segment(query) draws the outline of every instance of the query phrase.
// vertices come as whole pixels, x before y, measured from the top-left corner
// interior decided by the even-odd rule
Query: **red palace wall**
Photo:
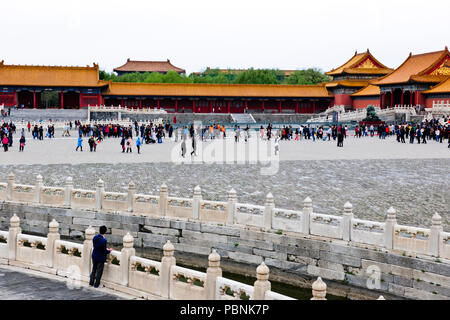
[[[0,93],[0,105],[4,105],[5,107],[14,106],[16,102],[15,101],[15,93]]]
[[[334,105],[338,105],[351,106],[353,105],[353,101],[351,96],[349,95],[351,94],[336,94],[334,97]]]
[[[358,109],[367,108],[368,105],[378,106],[380,105],[380,101],[379,96],[375,96],[373,97],[362,98],[356,97],[353,100],[353,105],[354,109]]]
[[[450,103],[450,93],[449,95],[438,98],[426,98],[425,100],[425,104],[426,108],[431,108],[433,106],[433,102],[438,103],[442,103],[442,100],[445,103]]]

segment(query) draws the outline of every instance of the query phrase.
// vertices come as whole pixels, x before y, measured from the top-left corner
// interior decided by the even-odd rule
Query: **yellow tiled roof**
[[[40,66],[18,65],[5,65],[3,61],[0,61],[0,85],[40,86],[56,86],[91,87],[107,86],[107,82],[99,81],[99,76],[98,65],[95,63],[93,67],[53,66]]]
[[[440,93],[450,93],[450,75],[447,79],[438,84],[434,86],[430,89],[423,92],[423,93],[427,94]]]
[[[373,84],[380,85],[387,84],[404,83],[413,80],[421,82],[441,82],[443,77],[430,75],[425,74],[434,68],[438,64],[450,54],[446,46],[445,50],[414,55],[410,54],[409,56],[398,68],[388,75],[374,81]]]
[[[329,76],[338,75],[343,73],[376,74],[386,74],[391,72],[394,70],[385,66],[375,59],[368,49],[365,53],[359,53],[355,52],[355,55],[349,60],[341,66],[326,73],[326,75],[331,75]],[[369,62],[370,66],[369,68],[364,66],[364,62]]]
[[[380,88],[377,86],[373,85],[369,85],[352,94],[350,95],[355,97],[362,96],[369,96],[380,95]]]
[[[269,85],[247,84],[224,84],[182,83],[138,83],[116,82],[110,82],[107,91],[103,94],[107,95],[150,96],[148,95],[160,96],[182,96],[237,97],[332,97],[333,95],[327,91],[324,85]]]

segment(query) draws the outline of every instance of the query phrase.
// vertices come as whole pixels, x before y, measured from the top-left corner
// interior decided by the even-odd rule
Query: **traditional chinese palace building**
[[[164,74],[170,71],[174,71],[180,74],[184,74],[185,70],[177,67],[171,64],[169,59],[166,61],[133,61],[128,58],[126,63],[123,65],[112,70],[120,76],[124,74],[137,72],[141,73],[150,72],[148,73],[156,72]]]
[[[98,105],[118,105],[136,108],[163,108],[169,112],[222,113],[238,113],[246,111],[256,113],[319,113],[334,105],[344,106],[348,109],[366,108],[368,104],[384,108],[396,105],[417,105],[431,107],[433,102],[450,101],[450,55],[447,47],[441,51],[411,55],[395,70],[387,67],[377,60],[368,50],[363,53],[357,53],[341,66],[325,73],[332,79],[328,82],[315,85],[277,85],[180,83],[168,84],[117,82],[99,80],[99,65],[80,67],[11,65],[0,62],[0,105],[30,108],[42,108],[41,95],[46,91],[58,92],[58,108],[81,108]],[[185,70],[172,66],[169,61],[152,63],[127,60],[126,64],[114,70],[118,72],[166,72],[175,68],[181,73]]]

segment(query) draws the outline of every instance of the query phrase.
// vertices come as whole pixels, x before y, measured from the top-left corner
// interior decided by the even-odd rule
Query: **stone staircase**
[[[247,113],[240,113],[236,114],[231,114],[232,119],[234,123],[256,123],[256,122],[251,114]]]

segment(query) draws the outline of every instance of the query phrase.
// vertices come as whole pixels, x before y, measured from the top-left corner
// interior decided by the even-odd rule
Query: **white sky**
[[[162,1],[112,0],[57,0],[45,0],[33,1],[15,0],[1,2],[0,17],[0,58],[7,64],[62,65],[91,65],[95,62],[108,72],[125,63],[127,58],[134,60],[165,60],[169,58],[174,65],[186,69],[188,73],[200,71],[208,66],[223,68],[263,68],[296,69],[315,67],[327,71],[342,64],[354,54],[355,50],[361,52],[369,48],[376,58],[389,67],[398,67],[406,58],[410,52],[414,54],[440,50],[450,43],[450,0],[374,0],[370,1],[344,0],[289,1],[285,0],[268,1],[264,0],[166,0]]]

